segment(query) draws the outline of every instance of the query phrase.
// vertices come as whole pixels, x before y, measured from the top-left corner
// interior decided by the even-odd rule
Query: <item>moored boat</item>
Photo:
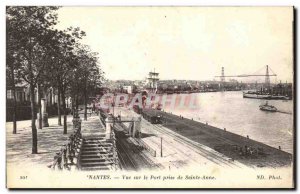
[[[247,98],[262,99],[271,99],[271,95],[267,94],[261,94],[257,92],[253,92],[249,91],[247,92],[243,92],[243,98]]]
[[[292,98],[288,96],[280,95],[272,95],[267,93],[263,93],[258,91],[246,91],[248,92],[243,92],[243,98],[249,98],[258,99],[275,100],[291,100]]]

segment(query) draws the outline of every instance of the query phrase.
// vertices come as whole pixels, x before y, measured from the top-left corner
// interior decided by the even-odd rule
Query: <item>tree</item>
[[[84,120],[87,120],[87,109],[88,95],[92,93],[90,92],[96,89],[95,88],[101,84],[103,75],[98,64],[98,53],[94,52],[93,53],[87,45],[79,45],[77,49],[76,50],[77,61],[78,65],[76,71],[75,69],[76,84],[82,86],[80,87],[84,89],[80,92],[82,94],[84,101]]]
[[[85,96],[85,114],[86,109],[88,89],[91,85],[95,86],[101,76],[100,68],[97,64],[98,59],[97,54],[90,51],[89,47],[80,44],[79,40],[86,34],[78,28],[69,28],[63,31],[53,29],[57,22],[57,16],[55,12],[59,7],[38,7],[29,6],[25,7],[6,7],[7,33],[7,79],[13,86],[14,94],[16,81],[20,79],[28,83],[30,90],[31,111],[32,145],[32,154],[38,153],[37,142],[38,140],[35,122],[36,112],[35,91],[36,87],[40,93],[40,86],[43,85],[45,92],[45,87],[50,85],[58,90],[58,122],[61,126],[61,112],[60,114],[61,105],[60,101],[62,98],[62,106],[64,117],[64,128],[63,133],[67,135],[67,113],[65,100],[67,95],[76,96],[77,100],[79,92]],[[41,109],[39,112],[39,128],[42,128]],[[84,91],[78,91],[78,86],[82,86]],[[14,119],[16,122],[16,112],[14,108]],[[16,132],[16,124],[14,124],[14,132]],[[40,109],[40,94],[38,101]],[[14,102],[16,100],[14,95]]]
[[[76,68],[76,61],[74,60],[75,56],[73,50],[76,44],[78,44],[78,40],[85,36],[85,33],[78,28],[73,28],[71,27],[66,30],[62,31],[56,30],[52,32],[53,39],[52,43],[53,45],[52,54],[56,60],[52,64],[50,68],[51,69],[50,74],[52,78],[52,83],[55,88],[57,88],[58,94],[58,123],[61,124],[61,116],[60,109],[63,109],[64,120],[63,129],[64,127],[63,133],[67,135],[67,112],[65,100],[66,100],[66,95],[68,92],[69,86],[72,81],[74,76],[73,73],[73,69]],[[62,101],[62,108],[61,105],[60,98]]]
[[[28,83],[30,88],[31,113],[32,119],[31,118],[32,136],[32,154],[38,154],[37,141],[37,131],[35,123],[35,111],[36,107],[35,102],[35,88],[40,76],[44,69],[46,64],[43,60],[47,53],[47,47],[49,43],[48,39],[49,37],[49,33],[50,28],[54,26],[57,21],[57,15],[53,12],[59,8],[50,6],[46,7],[21,6],[19,7],[7,7],[6,12],[6,17],[10,27],[9,29],[11,34],[14,38],[16,46],[20,49],[19,55],[20,59],[20,70],[22,75],[22,79]]]
[[[18,49],[20,49],[16,47],[15,40],[13,36],[10,22],[8,19],[6,27],[7,25],[6,38],[7,36],[6,46],[7,50],[6,55],[6,78],[7,88],[9,85],[12,89],[13,99],[13,134],[17,134],[17,110],[16,91],[16,84],[21,82],[20,75],[19,69],[20,71],[19,63],[20,65],[20,63],[18,55]]]

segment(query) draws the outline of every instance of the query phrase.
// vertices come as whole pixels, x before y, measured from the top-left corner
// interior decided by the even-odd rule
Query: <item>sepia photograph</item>
[[[57,188],[110,189],[237,189],[243,188],[260,189],[295,189],[296,125],[295,49],[295,9],[291,6],[222,6],[23,6],[6,6],[6,87],[6,187],[10,189],[27,188],[53,189]]]

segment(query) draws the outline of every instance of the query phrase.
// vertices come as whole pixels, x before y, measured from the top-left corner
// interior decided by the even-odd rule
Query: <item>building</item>
[[[16,101],[19,103],[25,102],[31,100],[27,97],[30,97],[26,94],[29,92],[25,84],[18,84],[15,86],[16,96]],[[14,96],[13,95],[13,90],[12,86],[7,86],[6,97],[7,101],[13,101]]]
[[[155,68],[153,72],[149,72],[149,77],[147,79],[148,81],[147,88],[145,88],[151,92],[156,92],[157,90],[159,78],[159,73],[156,73],[155,70]]]
[[[133,86],[129,85],[127,86],[123,86],[123,90],[127,91],[125,92],[129,94],[133,93]]]

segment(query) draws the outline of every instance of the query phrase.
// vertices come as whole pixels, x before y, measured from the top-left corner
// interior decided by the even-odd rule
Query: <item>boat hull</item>
[[[292,99],[286,96],[275,96],[273,95],[259,94],[243,93],[243,98],[261,99],[272,100],[290,100]]]
[[[243,93],[243,97],[246,98],[261,99],[270,99],[271,97],[271,95],[256,94]]]
[[[274,108],[275,109],[271,108],[260,108],[260,110],[265,111],[272,112],[276,112],[278,110]]]

